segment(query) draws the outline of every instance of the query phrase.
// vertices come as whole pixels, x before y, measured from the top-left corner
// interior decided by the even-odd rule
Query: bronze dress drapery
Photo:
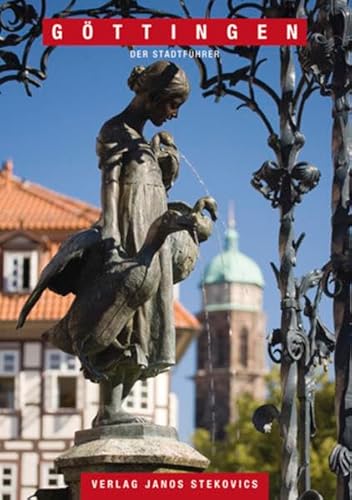
[[[105,195],[104,190],[109,189],[109,184],[106,180],[111,169],[118,169],[118,195],[109,208],[103,206],[103,210],[115,210],[117,214],[117,234],[112,235],[129,256],[134,256],[142,247],[148,230],[153,221],[167,210],[166,190],[162,180],[162,173],[156,156],[151,146],[138,132],[127,125],[120,117],[116,116],[103,124],[97,139],[97,153],[99,157],[99,166],[102,171],[102,199]],[[141,378],[154,376],[175,363],[175,334],[173,318],[173,309],[172,288],[173,284],[171,255],[167,239],[151,263],[155,269],[155,275],[159,282],[156,294],[137,310],[132,320],[118,336],[119,342],[127,347],[122,350],[118,359],[131,355],[133,360],[143,368]]]

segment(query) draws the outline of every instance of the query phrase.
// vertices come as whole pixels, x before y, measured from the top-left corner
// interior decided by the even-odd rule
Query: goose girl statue
[[[179,109],[189,94],[189,84],[184,71],[174,64],[166,61],[157,61],[146,68],[136,67],[127,81],[135,95],[128,106],[102,126],[97,139],[97,151],[102,177],[101,189],[102,217],[93,227],[75,234],[64,242],[56,255],[43,271],[35,288],[21,311],[17,327],[23,326],[28,314],[46,288],[63,295],[72,292],[76,296],[65,317],[43,334],[44,338],[65,352],[77,355],[80,360],[85,377],[100,384],[100,407],[92,426],[98,426],[134,422],[137,418],[121,410],[121,406],[136,381],[156,375],[175,364],[175,339],[172,291],[173,283],[185,278],[193,268],[198,255],[199,241],[205,241],[212,231],[212,220],[216,220],[216,202],[208,196],[199,200],[193,208],[181,202],[167,203],[167,192],[172,186],[179,172],[179,155],[171,135],[166,132],[157,133],[149,143],[144,137],[143,130],[148,119],[156,126],[160,126],[168,119],[176,118]],[[203,214],[204,208],[210,215],[211,219]]]

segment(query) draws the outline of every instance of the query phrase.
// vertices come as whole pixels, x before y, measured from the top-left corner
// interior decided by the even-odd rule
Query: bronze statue
[[[136,94],[126,109],[106,122],[102,127],[97,139],[97,151],[102,177],[102,218],[91,228],[77,233],[64,242],[58,253],[43,271],[36,286],[21,312],[18,327],[22,326],[29,312],[46,287],[60,294],[74,293],[76,297],[69,311],[60,322],[43,334],[43,338],[65,351],[79,356],[85,377],[101,384],[101,398],[100,408],[93,422],[94,426],[133,422],[136,418],[122,411],[121,406],[136,380],[154,376],[172,366],[175,361],[175,334],[174,330],[172,288],[173,283],[185,278],[193,268],[198,254],[198,244],[210,235],[213,223],[201,213],[204,208],[216,220],[216,202],[208,197],[199,200],[193,208],[181,202],[167,203],[167,192],[172,186],[179,172],[179,155],[171,135],[166,132],[157,133],[149,143],[142,135],[147,120],[160,127],[166,120],[177,117],[178,109],[186,101],[189,91],[189,83],[182,69],[170,62],[158,61],[145,68],[139,67],[134,69],[127,83]]]

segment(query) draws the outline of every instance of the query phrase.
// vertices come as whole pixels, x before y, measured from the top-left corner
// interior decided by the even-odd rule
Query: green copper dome
[[[250,258],[239,251],[238,246],[238,234],[234,227],[234,223],[230,224],[225,234],[225,240],[224,251],[212,259],[205,271],[202,283],[206,285],[225,282],[234,283],[239,283],[256,285],[260,287],[264,287],[264,281],[262,273],[258,265]]]

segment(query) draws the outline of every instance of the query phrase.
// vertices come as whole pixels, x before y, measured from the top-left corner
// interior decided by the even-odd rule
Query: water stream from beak
[[[201,288],[203,304],[204,320],[204,332],[207,338],[207,368],[209,379],[209,388],[210,392],[209,397],[209,409],[211,417],[211,423],[210,430],[212,449],[212,457],[215,453],[215,443],[217,431],[216,404],[217,406],[216,396],[214,370],[221,367],[214,367],[214,351],[213,347],[216,341],[211,326],[209,306],[207,295],[207,289],[202,277],[201,284]],[[205,182],[202,178],[197,169],[189,159],[180,151],[180,156],[184,162],[191,171],[198,182],[202,187],[207,196],[211,196],[208,188]],[[223,253],[223,242],[224,236],[227,226],[223,219],[219,218],[221,229],[220,231],[219,225],[215,225],[215,234],[219,253]],[[231,319],[231,313],[228,309],[226,312],[226,323],[229,339],[229,345],[233,347],[231,340],[232,334]],[[225,295],[229,303],[232,301],[230,299],[231,289],[229,282],[224,282]],[[200,252],[200,261],[204,270],[206,263]],[[225,276],[225,263],[222,256],[222,265]],[[226,345],[222,347],[226,350]],[[220,400],[217,404],[221,404]]]

